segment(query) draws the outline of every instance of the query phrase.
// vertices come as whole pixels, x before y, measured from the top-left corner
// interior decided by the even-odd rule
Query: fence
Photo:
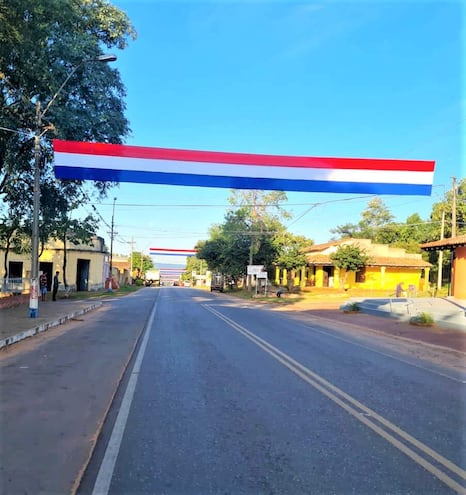
[[[1,292],[6,292],[11,293],[18,294],[22,293],[25,289],[25,284],[23,278],[2,278],[1,281]]]

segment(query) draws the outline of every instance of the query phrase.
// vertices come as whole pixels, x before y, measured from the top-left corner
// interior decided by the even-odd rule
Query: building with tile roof
[[[451,250],[452,252],[451,277],[451,295],[459,299],[466,299],[466,234],[422,244],[420,246],[421,249],[428,251]]]
[[[345,278],[344,270],[340,270],[333,265],[330,256],[337,251],[340,246],[351,245],[357,245],[370,257],[369,262],[358,272],[348,272],[344,288],[351,288],[355,287],[365,289],[395,291],[396,286],[401,282],[407,291],[416,292],[420,290],[427,290],[429,286],[429,273],[432,265],[423,259],[421,254],[413,253],[407,253],[405,249],[393,247],[388,245],[372,243],[371,239],[362,239],[348,238],[311,246],[306,250],[307,266],[301,284],[309,286],[342,288],[342,282]]]

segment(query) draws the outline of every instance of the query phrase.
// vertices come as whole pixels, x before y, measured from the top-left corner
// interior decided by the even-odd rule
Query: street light
[[[112,54],[103,54],[93,58],[83,60],[72,69],[59,88],[42,111],[40,101],[36,102],[35,128],[34,139],[34,172],[33,203],[32,246],[30,290],[29,313],[31,318],[36,318],[38,315],[38,273],[39,264],[38,260],[39,238],[39,222],[40,200],[40,140],[51,127],[51,126],[42,127],[42,120],[49,109],[70,79],[73,75],[82,65],[92,62],[109,62],[114,61],[118,58]]]

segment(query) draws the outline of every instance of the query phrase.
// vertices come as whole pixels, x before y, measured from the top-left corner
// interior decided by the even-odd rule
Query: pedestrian
[[[396,287],[395,294],[396,292],[396,297],[402,297],[404,294],[405,290],[403,286],[404,282],[403,281],[399,283],[398,283]]]
[[[58,274],[59,276],[59,271],[56,271],[55,275],[53,279],[53,288],[52,297],[53,301],[56,301],[56,297],[58,290],[59,285],[59,281]]]
[[[47,274],[44,272],[42,272],[40,276],[39,281],[40,286],[41,300],[44,302],[46,300],[47,288]]]

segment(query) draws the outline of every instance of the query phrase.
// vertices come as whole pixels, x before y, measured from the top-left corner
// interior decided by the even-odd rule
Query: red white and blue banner
[[[193,249],[183,249],[161,248],[151,248],[153,247],[149,248],[149,254],[152,255],[175,256],[195,256],[197,252],[197,250]]]
[[[164,276],[178,276],[186,272],[186,268],[165,268],[161,267],[160,269],[159,267],[160,274]]]
[[[158,270],[160,270],[160,275],[161,279],[168,280],[174,280],[179,279],[182,274],[186,272],[186,268],[166,268],[162,267]]]
[[[289,156],[203,151],[145,147],[112,144],[53,140],[55,156],[55,174],[57,178],[66,179],[144,183],[241,189],[281,190],[286,191],[411,195],[431,195],[435,162],[421,160],[355,158],[331,158],[300,156]]]

